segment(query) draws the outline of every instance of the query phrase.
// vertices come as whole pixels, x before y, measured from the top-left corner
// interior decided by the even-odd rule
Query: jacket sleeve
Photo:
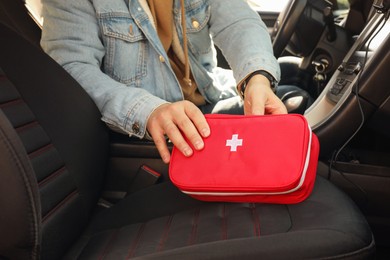
[[[273,49],[269,33],[266,26],[263,22],[258,14],[253,10],[249,6],[244,0],[209,0],[211,11],[209,24],[214,43],[219,47],[229,63],[233,71],[236,81],[241,82],[249,74],[257,70],[264,70],[272,74],[279,82],[280,76],[280,68],[278,63],[273,54]]]
[[[102,72],[101,67],[105,51],[101,38],[101,33],[98,25],[93,6],[90,1],[70,0],[65,1],[61,0],[43,0],[43,14],[44,20],[41,44],[42,48],[74,77],[92,98],[98,107],[102,114],[102,120],[114,129],[142,138],[145,136],[148,117],[157,107],[167,102],[140,88],[131,87],[114,80]]]

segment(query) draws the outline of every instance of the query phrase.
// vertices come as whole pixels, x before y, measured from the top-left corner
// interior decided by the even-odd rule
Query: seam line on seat
[[[260,224],[259,215],[256,209],[256,204],[254,203],[252,203],[251,209],[252,213],[252,217],[254,226],[254,234],[256,237],[260,237]]]
[[[32,159],[40,155],[41,154],[45,153],[44,152],[49,150],[55,146],[51,143],[49,144],[48,144],[34,151],[29,154],[30,159]]]
[[[58,204],[45,215],[42,219],[42,223],[46,222],[51,216],[66,204],[76,197],[77,194],[78,196],[78,190],[76,189],[66,197]]]
[[[191,233],[189,238],[188,245],[192,245],[196,243],[198,230],[198,226],[200,217],[200,209],[198,209],[194,211],[193,221]]]
[[[29,206],[28,206],[31,213],[32,220],[29,224],[29,231],[32,237],[33,248],[30,253],[30,257],[33,258],[37,257],[38,253],[39,237],[39,218],[40,214],[39,209],[36,208],[34,193],[32,189],[33,185],[28,177],[27,170],[23,164],[23,159],[20,154],[17,153],[16,149],[17,149],[13,143],[10,138],[3,129],[3,127],[0,127],[0,136],[1,140],[4,144],[9,152],[10,156],[12,157],[15,164],[21,174],[22,179],[27,195],[28,193]],[[0,110],[0,116],[4,115]]]
[[[286,232],[290,232],[291,231],[293,227],[293,223],[291,214],[290,209],[288,205],[285,205],[285,206],[287,210],[290,222],[290,226],[287,230]]]
[[[112,246],[113,242],[117,236],[119,232],[118,228],[117,230],[114,231],[111,235],[99,258],[97,259],[102,260],[103,260],[110,250],[110,249]]]
[[[160,240],[157,250],[157,252],[159,252],[163,250],[168,237],[168,236],[172,222],[173,218],[173,215],[170,215],[167,220],[166,224],[165,225],[164,231]]]
[[[32,128],[36,126],[40,126],[39,125],[38,121],[34,120],[35,121],[32,121],[23,125],[16,127],[15,130],[19,133],[20,133],[28,129]]]
[[[222,237],[222,240],[226,240],[228,239],[227,230],[227,225],[226,208],[226,203],[223,203],[222,208],[222,221],[221,225],[222,233],[221,231],[222,235],[221,233]]]
[[[20,97],[12,100],[10,100],[0,104],[0,108],[10,107],[8,106],[23,104],[24,102]]]
[[[128,255],[126,259],[132,258],[139,243],[141,239],[141,237],[144,231],[146,223],[142,223],[133,242],[133,243],[130,244],[130,247]]]
[[[66,170],[65,166],[62,166],[61,168],[54,172],[49,175],[38,183],[39,188],[41,188],[43,187],[53,179],[54,179],[65,172]]]

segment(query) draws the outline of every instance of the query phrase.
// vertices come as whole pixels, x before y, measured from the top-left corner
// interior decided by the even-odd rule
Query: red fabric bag
[[[319,149],[319,143],[317,138],[312,132],[305,118],[298,114],[280,115],[254,116],[220,115],[214,114],[205,116],[211,130],[210,136],[204,139],[205,145],[204,149],[200,151],[195,150],[192,156],[186,157],[174,147],[169,168],[170,179],[181,191],[197,199],[208,201],[243,202],[252,202],[290,204],[301,202],[310,195],[315,181]]]

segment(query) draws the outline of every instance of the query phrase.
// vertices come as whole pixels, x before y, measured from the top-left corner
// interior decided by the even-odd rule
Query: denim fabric
[[[183,94],[160,41],[151,21],[137,0],[65,0],[42,0],[44,21],[41,44],[44,50],[70,73],[86,90],[98,106],[102,114],[102,120],[116,129],[141,138],[145,135],[148,116],[161,104],[183,100]],[[186,18],[190,64],[191,70],[200,92],[210,104],[215,104],[220,100],[236,96],[235,85],[250,73],[256,70],[266,70],[279,80],[280,72],[278,64],[272,53],[272,46],[266,27],[257,14],[242,0],[186,0]],[[222,50],[233,71],[217,68],[214,44]],[[180,1],[174,0],[174,18],[179,38],[182,39]]]

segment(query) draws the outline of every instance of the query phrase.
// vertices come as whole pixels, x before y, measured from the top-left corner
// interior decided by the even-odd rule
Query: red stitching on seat
[[[198,209],[194,211],[194,214],[192,228],[190,237],[188,243],[188,245],[194,245],[197,239],[198,229],[198,225],[200,217],[200,209]]]
[[[259,215],[257,214],[256,205],[257,204],[252,203],[251,209],[252,213],[252,217],[254,226],[254,233],[256,237],[260,237],[260,226]]]
[[[24,101],[20,98],[19,98],[5,102],[1,104],[0,103],[0,108],[4,108],[12,105],[16,105],[24,103]]]
[[[19,133],[25,131],[27,129],[34,128],[32,127],[39,126],[39,123],[37,121],[33,121],[31,122],[21,126],[16,127],[15,130]]]
[[[42,219],[42,223],[43,223],[48,219],[57,211],[70,201],[76,197],[77,194],[78,196],[78,190],[75,190],[66,197],[58,204],[45,215]]]
[[[137,233],[137,235],[135,239],[131,245],[128,255],[126,259],[132,258],[135,252],[136,248],[137,248],[140,241],[145,228],[145,223],[142,223]]]
[[[51,181],[53,179],[54,179],[64,173],[66,169],[65,166],[62,166],[61,168],[49,175],[38,183],[39,188],[41,188]]]
[[[223,206],[222,211],[222,240],[226,240],[228,239],[227,230],[227,224],[226,209],[226,205],[224,202]]]
[[[46,145],[45,146],[38,149],[39,150],[34,151],[29,154],[30,159],[34,159],[33,158],[38,156],[49,150],[55,146],[51,143]]]
[[[104,258],[110,250],[109,250],[111,247],[113,243],[113,242],[117,236],[118,234],[118,230],[115,230],[108,241],[106,246],[104,248],[103,253],[102,251],[100,258],[99,256],[99,260],[105,259]]]
[[[165,225],[164,231],[160,240],[157,250],[157,252],[159,252],[163,250],[166,242],[167,240],[171,225],[173,217],[173,215],[170,215]]]

